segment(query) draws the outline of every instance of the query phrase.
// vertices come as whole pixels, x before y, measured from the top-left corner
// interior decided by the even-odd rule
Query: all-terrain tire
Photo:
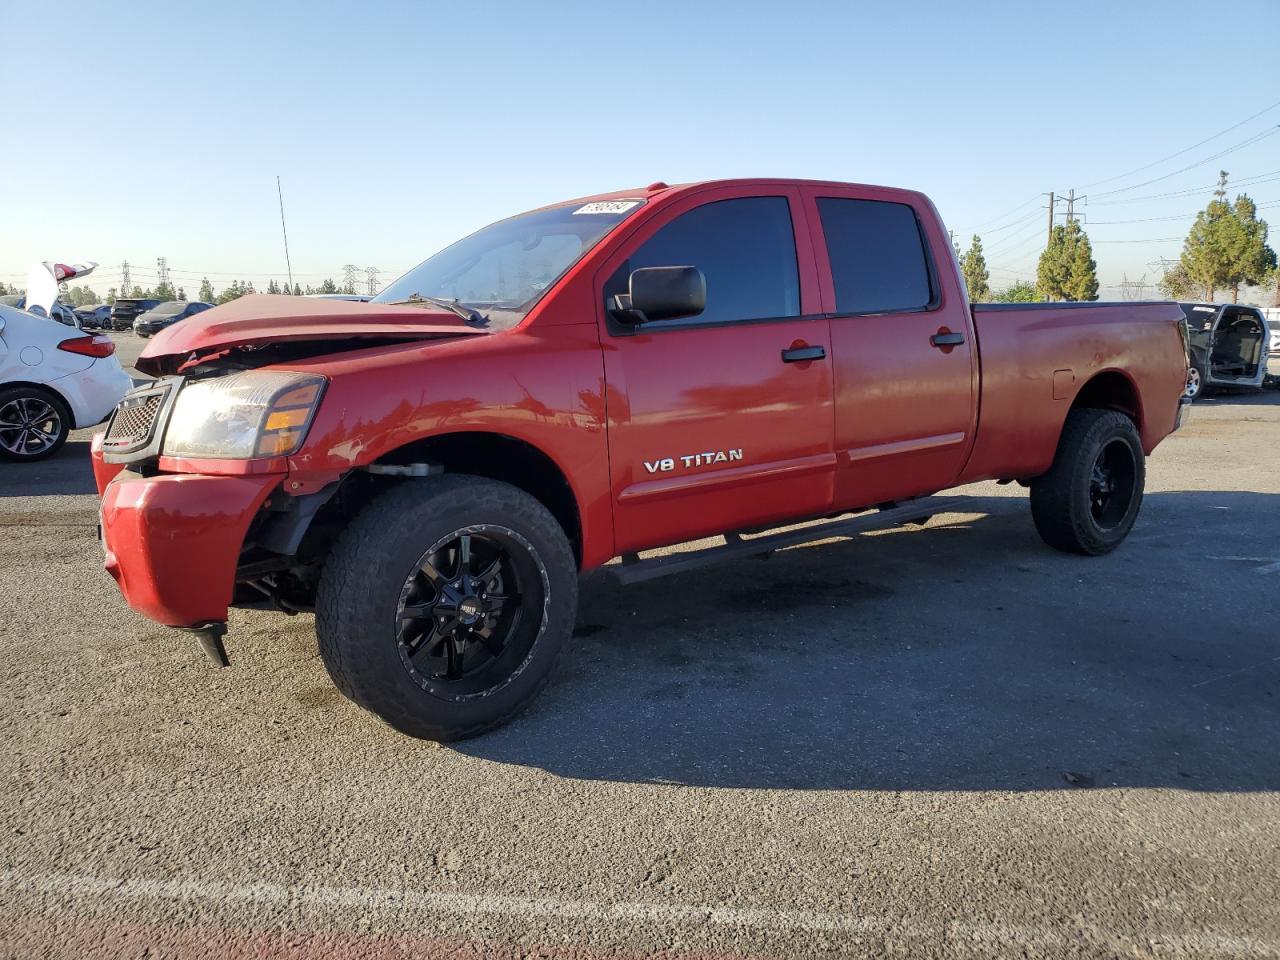
[[[1120,412],[1097,409],[1075,409],[1068,414],[1051,470],[1031,482],[1031,509],[1037,532],[1049,546],[1067,552],[1096,556],[1111,552],[1125,539],[1134,524],[1141,505],[1145,481],[1145,460],[1138,432],[1132,419]],[[1112,464],[1109,473],[1121,475],[1110,484],[1099,483],[1100,465]],[[1102,489],[1112,490],[1104,501]]]
[[[0,450],[0,459],[21,462],[34,462],[53,456],[64,446],[72,426],[72,415],[65,402],[55,394],[39,387],[22,385],[4,388],[0,388]],[[45,406],[51,412],[44,426],[57,422],[52,432],[53,441],[37,449],[26,447],[27,452],[8,448],[6,444],[17,444],[21,433],[3,428],[9,414],[20,409],[34,410],[37,404]]]
[[[571,635],[577,612],[577,564],[564,530],[548,510],[532,496],[508,484],[481,477],[457,474],[405,482],[372,501],[338,538],[322,573],[316,599],[316,629],[321,657],[341,693],[406,735],[449,742],[475,736],[502,724],[523,710],[544,686]],[[460,696],[442,695],[428,677],[410,671],[402,657],[397,615],[407,580],[430,546],[460,530],[500,530],[531,574],[532,588],[519,601],[532,646],[507,678],[491,690]]]

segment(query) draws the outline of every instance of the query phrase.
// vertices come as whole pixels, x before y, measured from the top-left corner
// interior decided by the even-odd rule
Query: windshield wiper
[[[447,309],[471,323],[483,324],[488,322],[488,317],[476,310],[466,306],[456,299],[451,299],[436,297],[427,297],[415,292],[404,300],[393,302],[393,305],[401,305],[421,303],[427,303]]]

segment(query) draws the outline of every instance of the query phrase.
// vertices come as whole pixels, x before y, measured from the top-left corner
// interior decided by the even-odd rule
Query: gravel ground
[[[801,548],[626,589],[586,577],[575,652],[531,711],[495,734],[451,748],[404,739],[340,698],[319,663],[311,618],[236,610],[228,640],[233,668],[213,670],[190,638],[133,616],[102,569],[85,430],[48,463],[0,467],[0,784],[0,956],[458,957],[929,956],[1252,957],[1280,954],[1280,392],[1207,400],[1149,462],[1148,495],[1131,541],[1110,557],[1089,560],[1052,553],[1037,540],[1022,489],[974,485],[972,509],[911,528]],[[136,357],[138,340],[122,334],[122,356]]]

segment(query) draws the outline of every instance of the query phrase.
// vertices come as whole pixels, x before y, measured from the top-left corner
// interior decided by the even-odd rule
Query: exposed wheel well
[[[1084,408],[1114,410],[1124,413],[1132,419],[1141,433],[1143,425],[1141,403],[1137,389],[1128,377],[1118,371],[1107,371],[1097,375],[1087,382],[1077,393],[1072,405],[1072,409]]]
[[[524,490],[542,503],[562,526],[580,564],[582,553],[581,521],[576,497],[565,475],[547,455],[528,443],[502,434],[478,432],[462,432],[431,437],[408,444],[379,458],[378,464],[430,463],[442,467],[445,473],[467,473],[505,482]]]

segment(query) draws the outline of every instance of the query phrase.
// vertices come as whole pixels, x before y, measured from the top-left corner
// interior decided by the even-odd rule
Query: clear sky
[[[98,289],[115,284],[125,258],[143,286],[155,282],[156,258],[163,256],[191,297],[205,274],[219,287],[237,276],[259,284],[285,273],[275,176],[282,176],[295,280],[316,283],[351,263],[382,268],[384,282],[475,227],[522,209],[579,195],[644,184],[739,176],[810,177],[908,186],[929,192],[961,243],[982,232],[995,287],[1033,276],[1046,225],[1043,192],[1078,190],[1106,296],[1122,276],[1155,278],[1152,260],[1177,256],[1193,214],[1207,202],[1219,168],[1258,180],[1244,188],[1279,223],[1280,148],[1279,106],[1162,164],[1121,176],[1204,140],[1280,101],[1280,0],[1129,2],[848,2],[442,3],[98,3],[0,0],[0,110],[6,135],[0,158],[0,281],[20,281],[35,259],[99,260]],[[1211,161],[1197,162],[1257,136],[1262,138]]]

